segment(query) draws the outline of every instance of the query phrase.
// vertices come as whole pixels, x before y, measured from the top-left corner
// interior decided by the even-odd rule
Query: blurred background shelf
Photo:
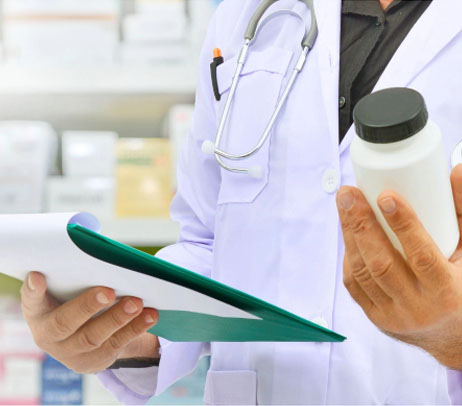
[[[195,90],[197,73],[193,65],[172,65],[137,67],[109,66],[69,68],[63,67],[40,67],[34,68],[10,66],[0,67],[0,93],[24,95],[43,94],[51,95],[58,94],[141,94],[193,94]]]
[[[127,245],[138,247],[161,247],[172,244],[176,242],[179,234],[179,224],[169,219],[156,219],[148,218],[146,219],[135,219],[102,221],[102,234]]]
[[[220,0],[0,0],[0,214],[85,211],[93,213],[101,220],[101,234],[154,255],[160,248],[177,242],[180,226],[168,218],[169,204],[176,190],[175,169],[181,145],[187,136],[192,118],[200,49],[211,16]],[[100,405],[119,404],[94,375],[77,376],[48,358],[36,346],[22,315],[19,297],[21,282],[0,274],[0,404],[83,404]],[[194,373],[177,383],[160,397],[151,399],[149,404],[201,404],[206,373],[209,367],[209,359],[205,356]]]

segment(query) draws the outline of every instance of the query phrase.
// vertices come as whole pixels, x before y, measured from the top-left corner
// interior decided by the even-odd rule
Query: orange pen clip
[[[213,53],[213,55],[214,59],[218,58],[222,58],[222,53],[220,48],[214,48]]]
[[[215,97],[217,101],[221,101],[221,97],[218,84],[217,75],[217,67],[222,64],[223,64],[224,60],[222,53],[220,48],[215,48],[213,51],[213,60],[210,66],[211,68],[211,72],[212,84]]]

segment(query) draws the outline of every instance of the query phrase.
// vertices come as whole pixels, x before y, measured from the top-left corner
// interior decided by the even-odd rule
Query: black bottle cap
[[[358,102],[354,110],[353,115],[357,134],[362,139],[368,142],[379,144],[386,144],[404,140],[414,135],[423,129],[428,121],[428,113],[424,99],[421,94],[414,90],[406,88],[390,88],[367,95]]]

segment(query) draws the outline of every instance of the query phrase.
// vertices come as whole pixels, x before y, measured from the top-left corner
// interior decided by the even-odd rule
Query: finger
[[[78,373],[83,374],[94,374],[105,370],[110,366],[118,359],[143,358],[160,358],[160,345],[157,337],[145,331],[139,335],[133,340],[128,343],[121,351],[115,352],[110,351],[109,347],[101,348],[85,354],[81,354],[69,358],[69,364],[73,364],[73,370]],[[155,312],[151,315],[155,321],[157,313],[154,309],[145,309],[142,314],[138,316],[138,319],[144,317],[145,312]],[[146,330],[151,328],[153,324],[147,324]],[[132,321],[137,323],[137,320]]]
[[[53,342],[63,341],[71,336],[80,328],[93,317],[101,311],[113,304],[115,300],[115,294],[113,289],[102,287],[96,287],[88,290],[76,298],[60,306],[46,316],[45,323],[42,324],[48,336],[53,338]]]
[[[38,318],[48,313],[59,306],[47,293],[47,285],[45,276],[37,272],[30,272],[26,277],[21,289],[21,303],[24,316],[27,321]]]
[[[118,356],[118,359],[137,358],[139,357],[144,358],[160,358],[160,345],[158,337],[148,332],[145,332],[138,338],[132,341],[122,350]]]
[[[416,213],[405,200],[394,191],[387,191],[378,196],[378,204],[384,217],[392,230],[396,235],[402,246],[410,266],[420,283],[430,285],[433,289],[437,283],[445,283],[450,276],[447,270],[447,260],[436,245],[417,217]]]
[[[345,220],[349,225],[349,229],[356,243],[357,248],[369,272],[373,279],[389,298],[402,301],[414,296],[417,285],[415,278],[409,270],[405,262],[397,251],[393,247],[376,217],[372,209],[363,195],[357,188],[347,188],[342,192],[348,195],[351,202],[350,206],[344,211]]]
[[[368,316],[372,313],[374,307],[375,307],[374,303],[368,296],[359,284],[352,274],[351,267],[346,259],[344,261],[344,268],[343,279],[344,285],[352,297],[358,304]]]
[[[353,233],[353,224],[352,219],[345,208],[352,202],[348,199],[352,196],[347,189],[343,189],[337,196],[338,207],[345,245],[345,261],[351,271],[351,275],[356,281],[368,298],[378,306],[383,306],[389,303],[391,299],[377,283],[373,277],[359,249]]]
[[[460,234],[462,235],[462,164],[458,164],[453,170],[451,174],[451,182],[454,200],[458,221]]]
[[[89,321],[73,335],[62,343],[65,350],[70,349],[82,353],[90,352],[98,348],[119,330],[125,326],[138,316],[143,310],[143,303],[141,299],[135,298],[124,298],[118,303],[106,311],[101,315]]]
[[[134,340],[144,334],[148,330],[158,323],[159,316],[156,310],[147,308],[136,318],[127,325],[118,331],[103,344],[101,348],[103,353],[106,354],[117,357],[123,350],[128,345]]]

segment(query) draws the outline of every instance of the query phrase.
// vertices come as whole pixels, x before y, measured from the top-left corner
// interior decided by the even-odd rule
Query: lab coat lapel
[[[407,87],[412,81],[438,54],[461,30],[462,0],[434,0],[413,28],[398,49],[379,80],[374,90],[375,91],[391,87]],[[340,155],[349,146],[354,135],[354,126],[352,126],[341,144],[340,151]]]
[[[314,5],[317,16],[319,29],[318,43],[315,46],[318,58],[321,78],[322,96],[327,115],[330,137],[334,148],[338,149],[338,122],[339,114],[338,109],[339,87],[340,36],[341,20],[341,0],[315,0]]]

